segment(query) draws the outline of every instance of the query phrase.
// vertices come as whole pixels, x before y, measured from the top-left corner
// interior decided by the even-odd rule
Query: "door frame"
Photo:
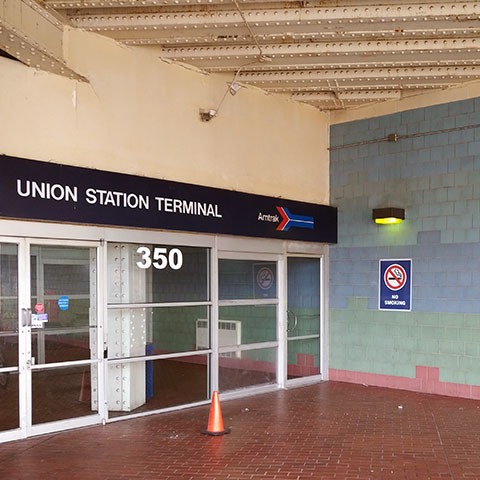
[[[18,277],[18,363],[17,361],[19,390],[18,394],[19,416],[19,428],[0,432],[0,442],[9,441],[28,437],[101,423],[104,417],[105,393],[105,380],[103,364],[103,327],[104,323],[102,306],[103,296],[101,281],[104,272],[102,247],[104,242],[98,241],[84,241],[63,239],[11,236],[0,236],[0,243],[17,245]],[[31,356],[32,328],[25,319],[25,315],[31,308],[31,280],[30,261],[32,245],[95,248],[96,252],[95,280],[95,294],[97,327],[96,340],[97,350],[95,359],[31,365]],[[98,412],[85,416],[32,425],[32,373],[37,370],[48,370],[70,366],[94,365],[98,365]]]
[[[328,367],[327,330],[327,321],[326,317],[327,307],[327,296],[325,279],[326,277],[326,254],[292,253],[287,253],[285,258],[284,303],[285,307],[283,312],[285,317],[284,332],[284,359],[285,381],[285,388],[291,388],[316,383],[320,381],[328,379],[328,375],[326,371]],[[287,379],[288,359],[288,331],[287,333],[288,323],[287,319],[288,313],[288,258],[304,258],[319,259],[320,264],[319,281],[320,285],[319,294],[320,314],[319,323],[319,374],[291,379]]]
[[[260,348],[277,348],[276,363],[276,383],[251,386],[220,393],[223,399],[232,399],[244,396],[269,392],[283,387],[284,374],[283,369],[283,351],[281,333],[282,320],[281,315],[281,295],[283,291],[283,254],[275,252],[262,252],[257,250],[247,251],[230,249],[217,250],[216,266],[217,284],[216,301],[214,302],[217,306],[212,317],[212,347],[213,351],[212,358],[212,389],[218,389],[219,383],[219,354],[226,350],[233,350],[229,347],[219,347],[218,331],[219,317],[219,311],[222,306],[251,305],[276,305],[276,340],[241,345],[235,350],[239,351]],[[226,300],[221,300],[218,296],[220,280],[218,273],[218,264],[219,260],[243,260],[274,263],[277,269],[276,278],[276,298],[258,299],[240,300],[236,299]]]

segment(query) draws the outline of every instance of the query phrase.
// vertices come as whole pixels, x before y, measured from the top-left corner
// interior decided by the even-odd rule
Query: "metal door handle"
[[[287,312],[287,332],[289,333],[295,330],[297,326],[298,322],[298,318],[297,316],[292,310],[288,309]],[[293,328],[289,328],[289,317],[290,315],[293,316]]]
[[[22,308],[21,317],[22,323],[22,327],[27,327],[32,325],[32,313],[30,308]]]

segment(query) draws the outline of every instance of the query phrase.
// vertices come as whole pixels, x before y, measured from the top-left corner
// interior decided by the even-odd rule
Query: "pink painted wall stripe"
[[[480,386],[442,382],[439,379],[439,368],[435,367],[416,366],[416,377],[412,378],[352,371],[345,370],[329,369],[329,379],[335,381],[339,381],[406,390],[425,393],[429,393],[480,400]]]

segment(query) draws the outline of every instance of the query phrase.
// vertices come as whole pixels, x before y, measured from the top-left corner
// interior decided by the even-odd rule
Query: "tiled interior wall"
[[[331,203],[339,209],[339,242],[331,249],[330,278],[330,368],[335,371],[360,372],[398,377],[415,378],[418,366],[439,368],[439,382],[480,386],[480,99],[471,99],[331,126]],[[381,312],[377,310],[379,281],[379,259],[399,259],[412,258],[412,312]],[[404,207],[407,219],[400,225],[380,226],[372,222],[372,209],[379,207]],[[397,141],[381,141],[391,134],[399,135]]]

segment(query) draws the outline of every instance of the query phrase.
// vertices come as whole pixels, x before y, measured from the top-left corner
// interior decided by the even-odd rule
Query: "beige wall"
[[[109,39],[69,28],[65,34],[65,58],[72,69],[89,79],[89,83],[81,83],[48,73],[33,70],[13,61],[0,57],[0,153],[40,160],[148,176],[327,204],[329,199],[328,140],[329,116],[313,108],[250,88],[241,89],[235,97],[227,95],[217,117],[205,124],[199,120],[199,108],[217,108],[227,88],[224,78],[212,76],[160,60],[146,53],[122,46]]]
[[[446,90],[436,90],[428,93],[410,96],[399,100],[381,102],[376,104],[355,109],[343,111],[336,111],[331,113],[331,124],[335,124],[385,115],[417,108],[463,100],[466,99],[480,97],[480,81],[476,81],[466,83],[462,86],[460,86]]]

